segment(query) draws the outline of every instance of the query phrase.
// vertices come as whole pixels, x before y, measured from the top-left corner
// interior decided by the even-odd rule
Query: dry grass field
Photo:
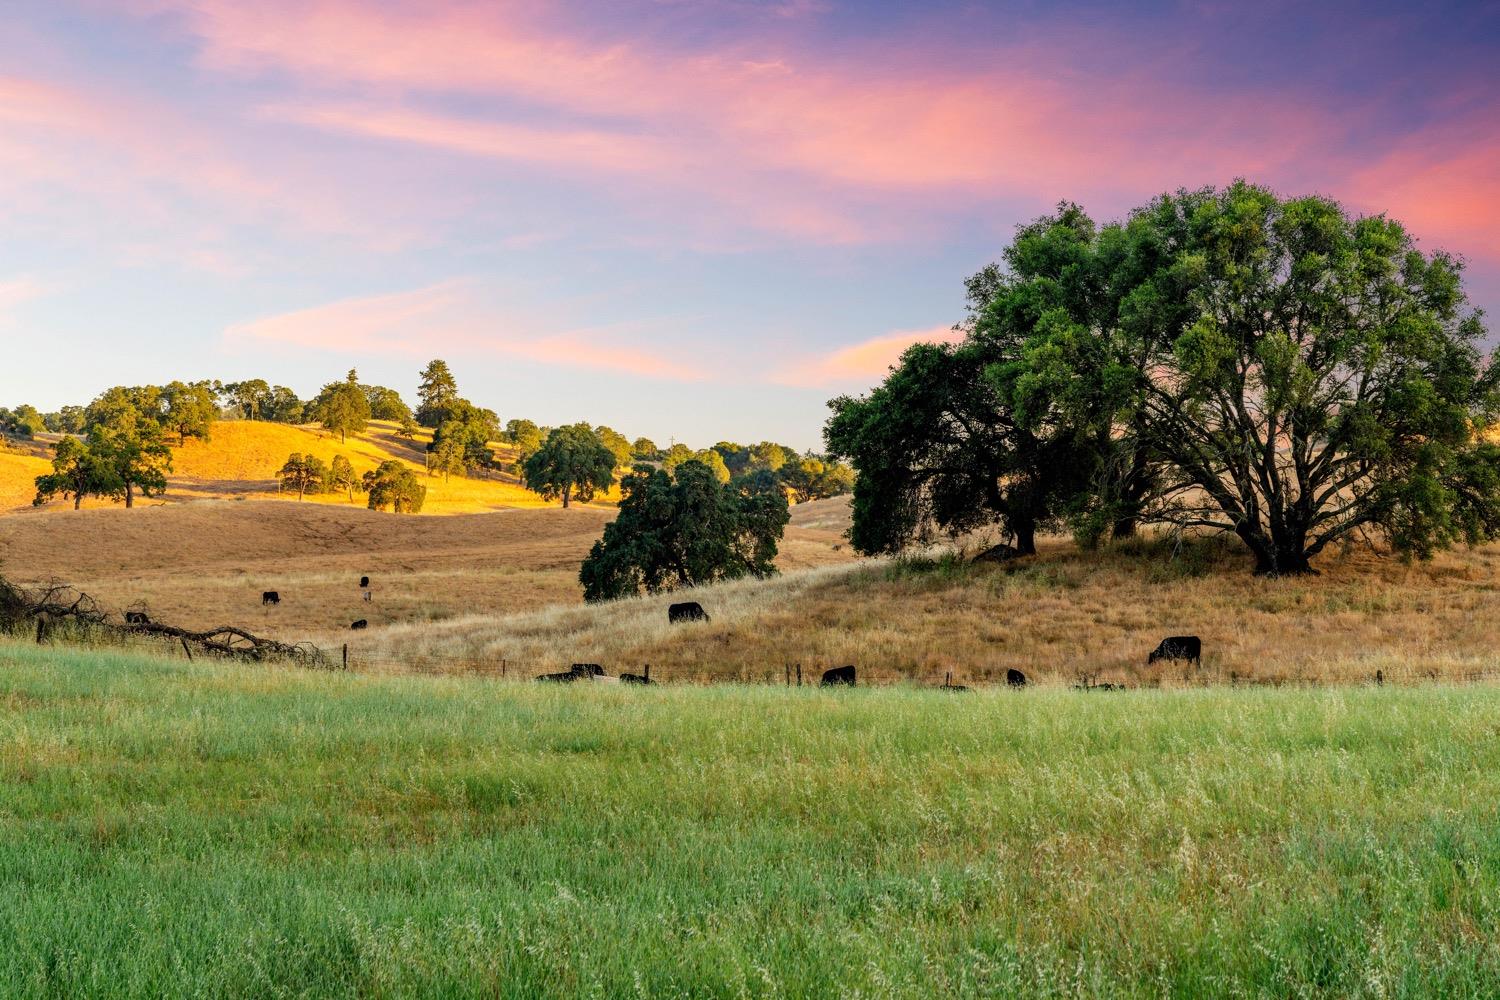
[[[414,517],[330,504],[219,500],[124,509],[65,510],[47,516],[0,516],[0,571],[19,582],[36,583],[58,578],[79,587],[117,610],[139,607],[158,619],[187,627],[237,624],[274,636],[297,641],[366,618],[374,631],[394,623],[422,623],[462,616],[485,619],[582,601],[577,576],[580,563],[615,511],[608,506],[512,510],[441,517]],[[799,506],[783,543],[781,564],[788,572],[851,558],[846,548],[836,551],[848,505],[837,500]],[[278,607],[263,608],[260,598],[264,590],[276,590],[284,598]],[[372,577],[374,599],[366,604],[357,585],[360,576]]]
[[[1015,666],[1043,684],[1072,684],[1084,676],[1130,686],[1251,683],[1367,683],[1379,669],[1391,683],[1487,678],[1500,667],[1500,546],[1448,553],[1429,564],[1409,565],[1362,551],[1324,556],[1319,577],[1278,581],[1253,578],[1237,545],[1203,540],[1176,553],[1151,541],[1091,555],[1053,538],[1038,557],[1008,566],[972,566],[952,557],[896,562],[858,560],[843,542],[849,508],[844,498],[794,506],[773,581],[738,581],[694,592],[713,617],[712,623],[668,627],[665,596],[584,607],[576,571],[614,511],[609,504],[538,508],[536,498],[511,482],[430,479],[432,518],[376,513],[339,499],[276,500],[273,472],[289,450],[348,455],[359,469],[395,453],[417,465],[421,449],[380,425],[344,446],[328,435],[275,424],[219,423],[211,443],[181,448],[168,501],[74,512],[66,505],[0,517],[0,571],[21,582],[69,581],[118,611],[140,607],[157,619],[193,628],[235,623],[282,639],[350,647],[355,666],[372,671],[494,673],[502,661],[522,677],[587,660],[617,671],[651,664],[655,678],[683,681],[780,679],[787,664],[802,664],[806,674],[853,662],[867,681],[939,683],[950,670],[960,683],[994,683]],[[1162,635],[1201,634],[1207,652],[1202,670],[1144,662]],[[34,474],[43,458],[15,452],[0,454],[6,483]],[[279,607],[262,608],[259,595],[272,588],[284,597]],[[366,604],[356,582],[373,577],[374,599]],[[350,633],[349,621],[368,619],[369,631]]]
[[[383,669],[448,670],[461,663],[489,672],[505,657],[519,671],[557,669],[572,661],[599,662],[614,672],[652,664],[653,677],[681,681],[781,681],[785,664],[802,663],[807,674],[852,662],[869,681],[939,684],[950,670],[958,683],[997,683],[1015,666],[1042,684],[1076,684],[1083,675],[1134,687],[1248,683],[1370,683],[1379,669],[1389,682],[1470,681],[1500,676],[1500,546],[1446,554],[1429,564],[1408,565],[1364,553],[1325,558],[1319,577],[1270,581],[1249,575],[1247,558],[1234,546],[1204,541],[1177,555],[1150,543],[1092,555],[1054,539],[1040,556],[1008,566],[969,565],[955,559],[835,565],[787,574],[768,582],[742,580],[693,592],[713,618],[709,624],[667,625],[664,596],[596,606],[562,606],[500,618],[469,616],[437,622],[399,624],[358,638],[355,659]],[[1199,634],[1206,645],[1202,668],[1145,661],[1158,640],[1168,634]]]

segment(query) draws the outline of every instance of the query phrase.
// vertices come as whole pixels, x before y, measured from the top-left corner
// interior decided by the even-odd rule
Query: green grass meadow
[[[0,997],[199,996],[935,997],[940,996],[1500,996],[1500,691],[1486,687],[1092,693],[859,689],[561,687],[462,679],[364,677],[150,659],[133,654],[0,644]]]

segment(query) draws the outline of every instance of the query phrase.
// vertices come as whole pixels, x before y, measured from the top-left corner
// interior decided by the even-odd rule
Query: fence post
[[[505,658],[502,658],[501,663],[501,675],[503,680],[506,676],[507,666],[507,662]]]
[[[791,667],[789,663],[784,665],[785,677],[785,686],[791,687]]]
[[[342,669],[347,671],[348,667],[348,646],[346,642],[342,647]]]
[[[45,628],[45,616],[40,614],[37,617],[36,644],[42,644],[44,640]]]
[[[802,687],[802,667],[799,662],[796,666],[797,687]]]

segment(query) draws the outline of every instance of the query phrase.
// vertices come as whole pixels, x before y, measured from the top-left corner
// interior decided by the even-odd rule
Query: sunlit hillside
[[[485,478],[426,476],[423,451],[431,433],[423,429],[413,441],[398,436],[396,424],[372,421],[368,430],[341,442],[339,436],[311,427],[298,427],[259,421],[223,421],[215,424],[209,442],[191,440],[174,452],[174,468],[170,493],[180,499],[193,496],[243,496],[261,498],[278,496],[276,473],[292,452],[310,453],[328,464],[337,455],[345,455],[360,474],[394,457],[420,473],[428,491],[423,514],[458,514],[506,508],[547,506],[541,498],[518,484],[514,477],[491,474]],[[364,499],[357,494],[352,500],[344,494],[309,495],[303,502],[364,505]],[[506,451],[500,447],[496,457],[506,457]]]
[[[35,494],[35,478],[49,471],[51,467],[47,460],[34,454],[10,450],[0,450],[0,512],[13,508],[29,505]]]
[[[173,467],[166,496],[141,502],[151,504],[230,498],[298,500],[278,490],[277,473],[292,452],[311,454],[328,464],[337,455],[346,456],[360,475],[389,459],[398,459],[418,472],[428,491],[422,514],[461,514],[513,508],[556,506],[521,486],[514,475],[490,471],[479,478],[427,476],[424,463],[425,447],[431,432],[423,429],[413,441],[399,437],[395,423],[372,422],[367,431],[341,441],[338,436],[312,426],[300,427],[261,421],[218,421],[208,441],[189,439],[185,445],[173,448]],[[29,454],[0,453],[0,512],[29,506],[35,492],[34,478],[51,468],[46,461],[54,435],[32,443]],[[365,506],[365,497],[342,494],[307,495],[303,503]],[[495,444],[497,460],[508,461],[515,456],[504,446]],[[86,509],[119,506],[107,500],[88,499]],[[71,502],[57,500],[45,509],[71,509]],[[597,499],[606,502],[618,499],[618,488]]]

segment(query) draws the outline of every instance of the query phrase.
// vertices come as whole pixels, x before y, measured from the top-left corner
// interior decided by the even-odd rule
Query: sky
[[[606,423],[629,435],[705,446],[722,439],[817,446],[831,396],[867,391],[909,342],[945,338],[963,314],[963,279],[997,257],[1015,229],[1067,198],[1105,221],[1164,191],[1247,178],[1288,194],[1324,193],[1360,214],[1386,212],[1409,225],[1423,246],[1462,255],[1474,304],[1500,314],[1500,3],[1046,3],[848,0],[611,0],[602,3],[285,0],[6,0],[0,33],[0,405],[84,403],[110,384],[260,377],[310,395],[351,368],[414,399],[418,370],[432,357],[448,360],[466,396],[508,418]]]

